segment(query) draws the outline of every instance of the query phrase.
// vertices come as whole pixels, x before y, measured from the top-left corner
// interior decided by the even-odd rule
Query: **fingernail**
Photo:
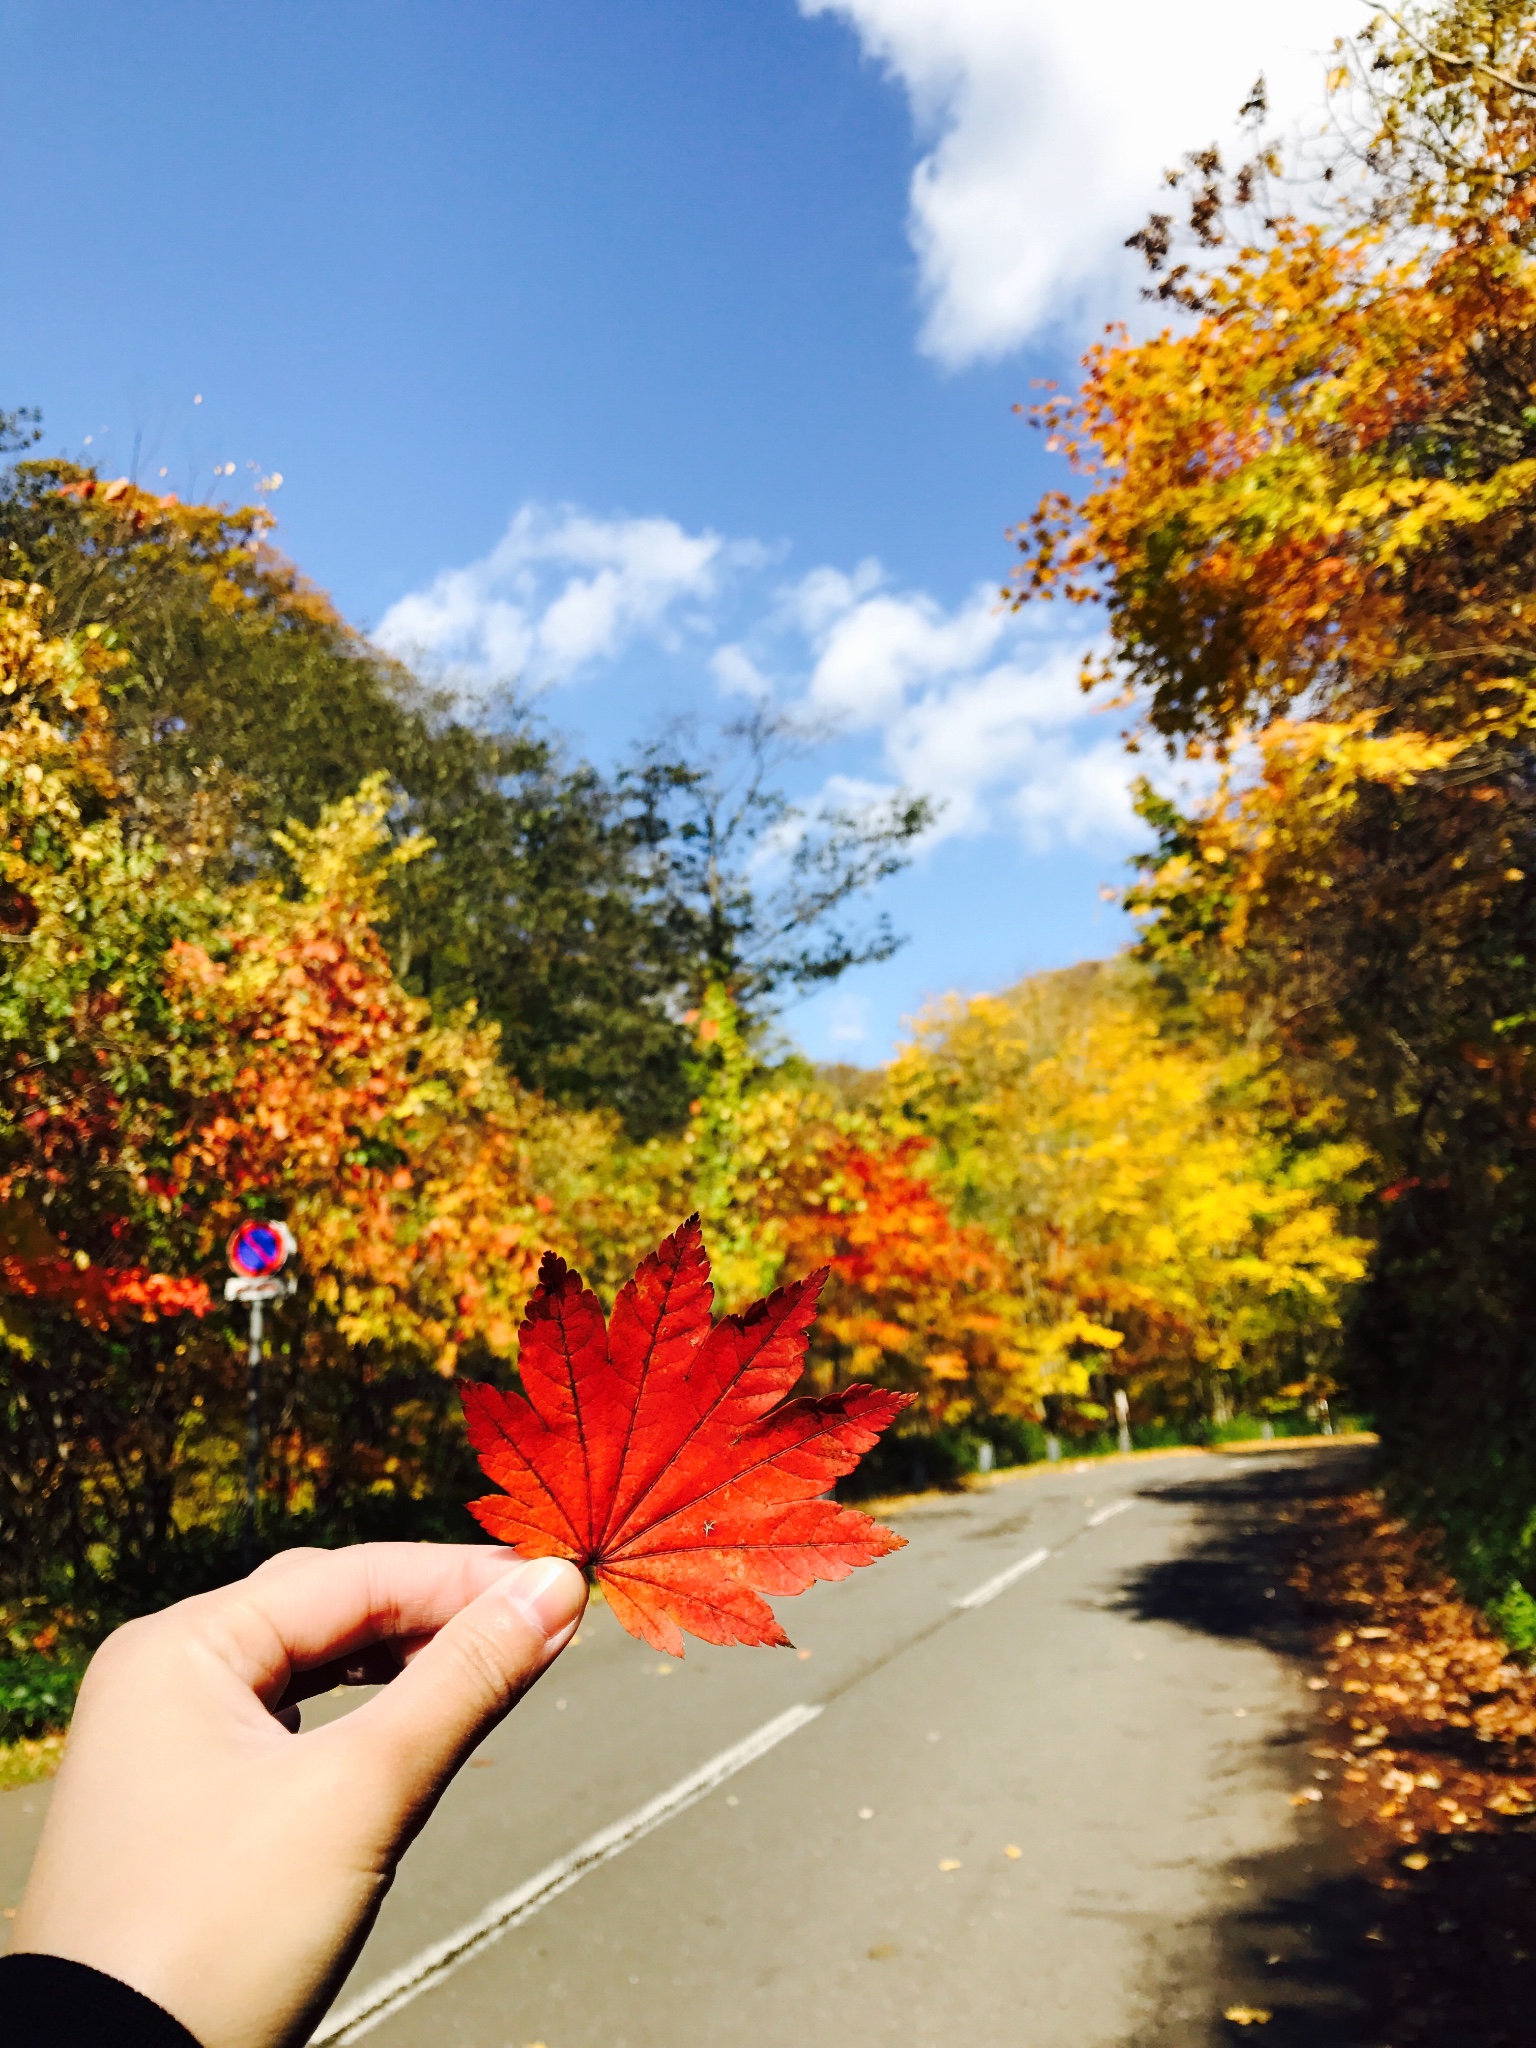
[[[569,1630],[581,1612],[585,1596],[584,1582],[578,1569],[566,1560],[546,1558],[532,1561],[503,1581],[507,1596],[528,1618],[547,1640]]]

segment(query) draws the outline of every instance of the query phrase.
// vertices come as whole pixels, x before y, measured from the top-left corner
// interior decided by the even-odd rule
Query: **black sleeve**
[[[118,1980],[80,1963],[44,1954],[27,1953],[0,1958],[0,2038],[7,2048],[200,2048],[195,2038],[180,2022],[141,1993]]]

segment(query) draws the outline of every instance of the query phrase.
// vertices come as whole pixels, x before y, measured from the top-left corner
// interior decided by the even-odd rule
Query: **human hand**
[[[100,1648],[84,1681],[45,1830],[16,1924],[14,1949],[67,1957],[128,1983],[174,2015],[207,2048],[290,2048],[306,2039],[362,1946],[402,1855],[460,1763],[550,1663],[574,1631],[586,1601],[586,1585],[573,1565],[479,1545],[368,1544],[335,1551],[289,1550],[242,1581],[124,1626]],[[296,1702],[343,1682],[387,1679],[386,1689],[349,1715],[298,1736]]]

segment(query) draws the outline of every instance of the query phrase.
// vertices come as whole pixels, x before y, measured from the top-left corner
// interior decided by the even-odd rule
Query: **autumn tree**
[[[888,1087],[901,1115],[936,1147],[937,1187],[958,1215],[976,1219],[1008,1253],[1043,1386],[1065,1396],[1086,1397],[1101,1418],[1106,1387],[1124,1387],[1138,1419],[1199,1424],[1332,1391],[1341,1313],[1366,1247],[1350,1234],[1344,1214],[1361,1148],[1318,1139],[1273,1117],[1251,1055],[1211,1035],[1172,1034],[1144,974],[1118,962],[1034,978],[1001,995],[953,1001],[932,1011],[892,1067]]]
[[[159,835],[170,842],[188,822],[233,880],[284,867],[277,838],[291,816],[309,825],[373,773],[389,778],[391,836],[430,842],[424,855],[390,876],[388,942],[400,979],[445,1017],[472,1000],[499,1027],[502,1058],[523,1083],[572,1104],[618,1108],[633,1135],[681,1126],[686,1110],[688,1038],[680,1016],[712,979],[728,980],[756,1016],[785,994],[895,949],[889,925],[847,917],[896,866],[927,818],[920,801],[803,814],[782,792],[780,737],[743,728],[714,759],[675,735],[609,776],[569,758],[508,683],[473,716],[459,693],[426,684],[367,642],[273,545],[271,516],[259,507],[187,505],[63,461],[20,462],[0,494],[0,572],[47,589],[59,631],[101,626],[130,657],[107,701],[124,768]]]
[[[859,919],[867,894],[906,865],[913,844],[934,820],[931,802],[904,789],[869,803],[793,802],[781,786],[787,770],[810,751],[816,736],[783,716],[759,712],[726,727],[717,757],[691,760],[663,742],[647,745],[621,779],[655,822],[651,840],[662,852],[669,895],[687,908],[697,928],[701,987],[728,987],[736,1006],[754,1018],[785,993],[802,993],[837,979],[850,968],[889,959],[903,943],[883,914],[866,923]]]
[[[162,1317],[206,1314],[210,1300],[202,1277],[178,1266],[145,1178],[162,1162],[167,1096],[151,1050],[171,1040],[171,1006],[160,970],[172,945],[205,928],[213,907],[188,865],[160,858],[123,826],[103,694],[121,665],[99,633],[49,637],[42,592],[0,584],[0,1133],[0,1367],[5,1417],[0,1439],[0,1546],[12,1586],[25,1586],[49,1560],[80,1567],[114,1520],[127,1549],[155,1543],[167,1525],[172,1501],[162,1481],[192,1389],[161,1354],[170,1348]]]
[[[825,1267],[829,1277],[807,1361],[807,1389],[826,1394],[863,1379],[915,1397],[892,1443],[883,1447],[870,1476],[951,1475],[959,1466],[952,1447],[931,1456],[919,1446],[939,1432],[984,1432],[990,1417],[1037,1418],[1040,1388],[1037,1354],[1021,1333],[1009,1261],[985,1228],[959,1223],[934,1179],[929,1141],[909,1130],[897,1132],[882,1112],[877,1074],[857,1102],[844,1096],[797,1054],[774,1056],[724,988],[714,984],[691,1020],[697,1047],[690,1071],[696,1091],[688,1125],[678,1140],[653,1140],[620,1163],[626,1199],[637,1217],[643,1187],[660,1215],[697,1210],[710,1245],[720,1308],[735,1311],[756,1295]],[[610,1199],[604,1223],[610,1229],[617,1204]]]
[[[1167,981],[1260,1036],[1303,1097],[1335,1100],[1378,1159],[1381,1244],[1354,1338],[1355,1379],[1387,1429],[1401,1485],[1445,1520],[1481,1590],[1515,1598],[1536,1567],[1524,1529],[1536,1458],[1526,1346],[1536,1208],[1531,967],[1536,907],[1529,612],[1536,551],[1536,272],[1532,260],[1536,125],[1536,33],[1527,10],[1495,0],[1451,0],[1378,19],[1341,54],[1332,78],[1338,142],[1321,187],[1331,200],[1288,208],[1285,168],[1269,147],[1230,175],[1212,153],[1193,158],[1180,176],[1190,202],[1183,242],[1171,213],[1138,237],[1177,323],[1141,342],[1113,335],[1089,355],[1078,391],[1048,399],[1036,417],[1078,468],[1082,490],[1046,499],[1023,533],[1018,598],[1062,596],[1103,606],[1115,672],[1140,706],[1148,735],[1222,767],[1217,793],[1186,813],[1146,793],[1160,845],[1130,901],[1147,920],[1145,950]]]
[[[303,1289],[276,1322],[266,1483],[276,1514],[327,1513],[376,1493],[406,1499],[438,1492],[463,1443],[445,1423],[459,1366],[507,1359],[539,1250],[570,1239],[594,1198],[581,1179],[617,1137],[610,1120],[552,1109],[505,1073],[494,1028],[469,1015],[441,1020],[397,982],[381,938],[389,874],[420,849],[390,843],[381,781],[284,835],[296,889],[269,875],[217,888],[192,842],[168,847],[141,823],[104,699],[125,664],[100,630],[53,635],[45,593],[5,585],[0,613],[0,907],[0,1377],[6,1405],[0,1543],[13,1586],[49,1573],[122,1587],[167,1570],[188,1532],[227,1523],[235,1487],[237,1336],[215,1299],[225,1234],[245,1214],[280,1216],[303,1238]]]

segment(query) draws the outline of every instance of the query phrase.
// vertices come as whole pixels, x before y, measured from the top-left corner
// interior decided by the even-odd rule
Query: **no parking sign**
[[[250,1218],[230,1234],[227,1247],[229,1265],[234,1276],[225,1286],[226,1300],[256,1302],[278,1298],[293,1291],[293,1279],[279,1277],[282,1268],[297,1249],[295,1237],[285,1223]]]

